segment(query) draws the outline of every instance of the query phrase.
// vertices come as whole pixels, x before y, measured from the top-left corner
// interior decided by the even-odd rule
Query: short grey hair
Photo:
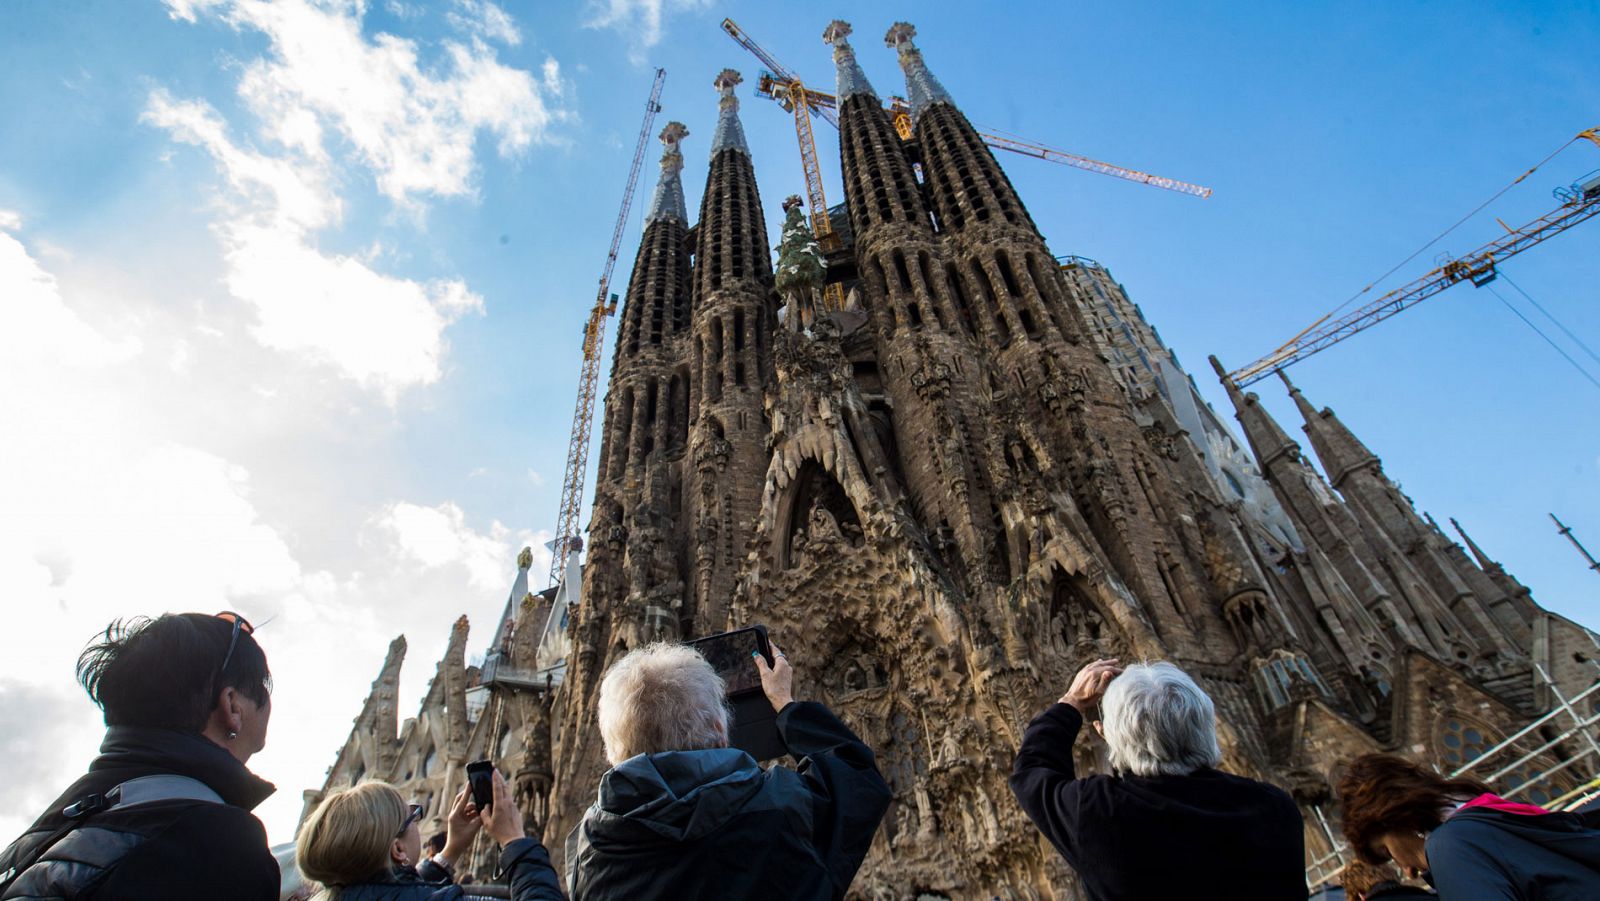
[[[1216,721],[1213,701],[1190,676],[1169,662],[1130,665],[1109,684],[1101,703],[1102,727],[1109,749],[1110,762],[1115,769],[1139,776],[1187,775],[1203,767],[1216,767],[1222,759],[1216,735]]]
[[[697,650],[680,644],[656,643],[628,653],[610,667],[599,688],[598,721],[607,759],[613,767],[638,754],[709,749],[726,746],[729,720],[724,681]]]

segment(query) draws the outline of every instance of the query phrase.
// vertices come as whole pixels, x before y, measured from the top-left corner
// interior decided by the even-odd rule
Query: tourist
[[[0,857],[0,898],[69,897],[88,900],[129,898],[278,900],[281,881],[261,822],[251,813],[275,788],[250,772],[244,764],[264,746],[271,712],[269,668],[248,621],[234,612],[211,615],[189,613],[114,622],[79,656],[77,678],[103,713],[108,730],[88,773],[69,786]]]
[[[1356,858],[1345,864],[1340,871],[1338,884],[1343,888],[1348,901],[1396,901],[1403,898],[1432,898],[1437,897],[1431,892],[1399,882],[1399,875],[1390,864],[1374,865]]]
[[[296,859],[301,873],[325,887],[314,901],[459,901],[465,897],[464,889],[453,881],[454,868],[482,828],[500,847],[499,871],[507,875],[512,901],[560,901],[562,895],[547,853],[537,839],[525,836],[521,816],[503,778],[497,770],[493,777],[493,801],[481,816],[465,785],[456,796],[447,817],[446,840],[439,854],[424,859],[419,823],[424,811],[419,805],[407,805],[397,789],[384,782],[367,782],[329,795],[302,825],[297,843]]]
[[[777,714],[777,727],[798,769],[774,766],[764,771],[747,752],[728,747],[729,716],[722,679],[696,650],[681,645],[655,644],[628,653],[607,670],[599,690],[598,719],[606,756],[613,767],[601,777],[597,799],[567,841],[568,888],[573,900],[745,898],[767,900],[844,898],[892,796],[868,747],[820,703],[792,700],[792,667],[774,644],[774,665],[755,655],[764,691]]]
[[[1353,760],[1339,784],[1344,834],[1355,854],[1372,864],[1392,860],[1412,876],[1424,876],[1443,899],[1516,898],[1546,901],[1592,901],[1600,896],[1600,813],[1561,813],[1500,798],[1474,779],[1448,778],[1394,755],[1368,754]]]
[[[1298,807],[1282,789],[1216,770],[1221,758],[1213,702],[1188,675],[1168,662],[1120,667],[1115,659],[1091,662],[1076,675],[1065,695],[1028,725],[1009,783],[1025,812],[1077,872],[1089,899],[1286,899],[1306,897],[1303,827]],[[1086,717],[1103,733],[1113,774],[1077,777],[1072,749]]]
[[[431,857],[440,854],[444,849],[448,837],[446,832],[438,832],[431,836],[427,841],[424,847],[428,856]]]

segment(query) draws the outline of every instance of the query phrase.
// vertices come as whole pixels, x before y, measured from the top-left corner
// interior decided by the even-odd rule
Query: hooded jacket
[[[251,811],[276,789],[258,777],[224,749],[200,735],[143,727],[115,726],[108,729],[99,754],[86,774],[72,785],[0,857],[0,873],[32,858],[37,845],[68,822],[62,810],[90,795],[102,795],[124,782],[147,775],[176,774],[198,780],[220,796],[224,803],[190,800],[164,800],[94,813],[56,843],[3,894],[4,899],[66,898],[83,899],[236,899],[240,901],[278,901],[280,872],[267,844],[264,827]]]
[[[602,776],[597,800],[568,839],[568,886],[572,901],[603,899],[669,899],[758,898],[766,901],[842,899],[865,856],[892,794],[876,767],[873,752],[820,703],[798,702],[787,705],[776,720],[788,752],[801,762],[796,770],[776,765],[763,771],[748,753],[731,748],[638,755],[619,764]]]
[[[1090,901],[1169,898],[1280,901],[1306,898],[1303,825],[1298,806],[1285,791],[1267,784],[1205,767],[1186,775],[1131,776],[1107,775],[1076,776],[1072,749],[1083,719],[1073,706],[1057,703],[1035,718],[1028,726],[1010,778],[1011,787],[1024,811],[1079,875]],[[1196,879],[1196,874],[1223,874],[1223,879]]]
[[[1443,901],[1517,899],[1521,901],[1593,901],[1600,898],[1600,813],[1548,813],[1533,815],[1496,808],[1492,804],[1461,808],[1429,834],[1425,846],[1430,881]]]

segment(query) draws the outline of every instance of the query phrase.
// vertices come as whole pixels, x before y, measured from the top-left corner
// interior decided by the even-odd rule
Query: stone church
[[[873,746],[895,800],[851,893],[861,898],[1077,898],[1074,877],[1014,804],[1005,781],[1023,728],[1095,656],[1171,660],[1195,676],[1216,700],[1226,769],[1287,787],[1305,812],[1308,866],[1337,866],[1335,779],[1341,761],[1364,751],[1393,750],[1453,771],[1597,680],[1595,636],[1534,604],[1529,591],[1461,533],[1466,550],[1417,510],[1351,429],[1289,385],[1322,472],[1254,396],[1225,381],[1245,442],[1203,401],[1173,353],[1103,265],[1053,253],[994,156],[899,23],[885,37],[904,73],[913,131],[904,140],[849,45],[850,26],[836,21],[824,32],[837,66],[843,206],[836,214],[841,247],[818,247],[792,198],[775,268],[732,69],[715,78],[720,110],[698,215],[691,221],[680,180],[687,129],[672,122],[623,308],[606,403],[586,561],[558,592],[528,593],[526,552],[484,665],[467,667],[464,618],[417,717],[400,725],[393,697],[405,644],[399,638],[326,783],[306,799],[365,778],[386,778],[428,806],[435,827],[468,759],[492,755],[513,778],[525,812],[558,860],[605,767],[594,717],[599,682],[608,664],[632,648],[762,622],[798,665],[796,695],[825,702]],[[1594,774],[1571,767],[1519,796],[1549,802]],[[1563,743],[1496,778],[1513,787],[1571,749]],[[1076,752],[1084,769],[1103,770],[1103,746],[1085,737]],[[826,303],[825,285],[843,285],[843,308]]]

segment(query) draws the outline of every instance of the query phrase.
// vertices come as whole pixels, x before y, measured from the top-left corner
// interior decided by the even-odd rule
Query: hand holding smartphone
[[[493,784],[494,766],[489,760],[479,760],[468,764],[466,772],[475,806],[481,817],[493,804],[494,793]]]

